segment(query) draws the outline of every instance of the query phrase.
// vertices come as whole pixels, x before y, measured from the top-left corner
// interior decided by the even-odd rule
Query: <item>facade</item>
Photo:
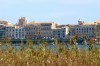
[[[67,36],[69,38],[74,37],[76,33],[75,32],[75,25],[68,25],[69,29],[69,32]]]
[[[97,27],[97,34],[98,32],[97,36],[99,37],[96,37],[100,39],[100,24],[98,24]]]
[[[23,27],[15,26],[7,26],[6,29],[6,36],[9,40],[9,38],[12,39],[25,39],[26,35],[26,32],[24,28]]]
[[[54,29],[52,29],[53,33],[53,38],[59,39],[63,39],[66,38],[69,32],[69,27],[67,26],[61,26],[60,24],[58,28],[58,26]]]
[[[78,26],[76,28],[76,33],[80,35],[82,34],[87,36],[87,38],[96,37],[94,38],[99,38],[99,33],[100,29],[99,31],[100,20],[98,20],[95,22],[85,22],[81,20],[78,21]],[[79,31],[78,29],[79,27]],[[82,30],[81,31],[81,29],[82,29]]]
[[[33,39],[45,39],[58,38],[56,39],[68,38],[75,37],[73,36],[78,35],[78,37],[82,37],[85,36],[89,39],[93,37],[96,37],[100,39],[100,20],[98,20],[95,22],[88,22],[82,21],[80,18],[78,21],[78,25],[59,25],[53,22],[37,22],[33,21],[29,23],[28,22],[26,18],[25,17],[21,17],[19,20],[18,24],[14,25],[8,22],[9,21],[0,20],[0,38],[4,38],[6,36],[7,38],[16,39],[24,39],[28,38]]]
[[[48,39],[55,38],[56,36],[57,39],[64,38],[67,36],[69,30],[68,26],[62,25],[57,25],[56,23],[52,22],[41,22],[43,23],[37,22],[33,22],[29,23],[26,27],[26,31],[28,38],[35,39]]]
[[[94,37],[94,33],[95,27],[94,25],[76,25],[75,28],[75,34],[79,36],[80,37],[81,37],[85,36],[89,39],[93,37]]]
[[[1,24],[0,25],[0,39],[4,39],[5,37],[5,30],[6,26]]]
[[[97,26],[97,31],[98,35],[97,35],[100,40],[100,20],[97,20],[96,23],[97,23],[96,28]]]
[[[52,29],[55,28],[56,28],[56,24],[53,22],[42,22],[44,23],[36,22],[32,22],[30,23],[25,27],[26,29],[27,34],[29,38],[34,39],[41,39],[39,38],[43,39],[48,38],[52,38]]]
[[[7,25],[12,26],[13,26],[13,24],[7,21],[1,20],[0,21],[0,39],[4,39],[6,34],[5,35],[6,31],[6,26],[9,26]]]

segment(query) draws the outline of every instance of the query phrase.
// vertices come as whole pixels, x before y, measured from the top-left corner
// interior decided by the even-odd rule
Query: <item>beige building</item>
[[[17,39],[23,39],[27,38],[36,39],[47,39],[52,38],[56,38],[60,39],[58,38],[74,37],[76,35],[78,35],[80,37],[86,36],[88,38],[94,37],[95,33],[95,31],[97,31],[97,35],[99,39],[100,37],[100,20],[98,20],[94,22],[88,22],[82,21],[80,18],[78,21],[78,25],[59,25],[53,22],[37,22],[33,21],[29,23],[28,22],[26,18],[25,17],[21,17],[19,20],[18,24],[14,26],[14,25],[6,21],[1,20],[0,23],[0,29],[1,29],[3,29],[6,25],[5,31],[6,29],[6,34],[8,38]],[[2,32],[2,30],[1,31],[0,35]]]
[[[69,32],[69,27],[65,25],[59,25],[55,28],[51,30],[53,30],[53,34],[52,32],[53,35],[53,38],[62,39],[66,38]]]
[[[98,37],[99,33],[99,26],[98,25],[100,24],[100,20],[98,20],[95,22],[85,22],[81,20],[79,20],[78,23],[79,24],[75,26],[75,34],[78,34],[80,38],[83,34],[84,37],[84,35],[88,37],[87,38],[95,37],[95,32],[96,32]]]
[[[44,22],[40,23],[42,22],[38,22],[32,21],[34,22],[31,22],[25,27],[27,34],[28,37],[32,39],[36,39],[45,38],[52,38],[52,29],[55,28],[56,28],[56,24],[53,22]]]
[[[94,25],[76,25],[75,28],[75,34],[79,36],[80,37],[87,36],[85,37],[90,38],[94,37],[94,33],[95,27]]]

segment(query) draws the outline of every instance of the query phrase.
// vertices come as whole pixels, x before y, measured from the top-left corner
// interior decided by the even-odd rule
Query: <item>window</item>
[[[57,34],[60,35],[60,33]]]
[[[88,31],[88,28],[87,29]]]
[[[65,30],[62,31],[65,32]]]
[[[59,36],[58,36],[59,38],[61,37]]]
[[[86,30],[86,28],[83,29]]]
[[[54,30],[53,32],[55,32]]]
[[[18,36],[18,34],[15,35]]]
[[[94,30],[93,27],[92,30]]]
[[[88,33],[88,30],[87,31]]]
[[[18,30],[21,31],[21,29]]]

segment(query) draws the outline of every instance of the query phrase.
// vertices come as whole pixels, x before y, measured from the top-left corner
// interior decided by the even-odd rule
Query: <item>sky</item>
[[[23,17],[27,17],[27,18],[29,22],[33,21],[44,22],[54,22],[60,24],[77,24],[79,19],[83,20],[84,21],[88,22],[92,21],[93,22],[100,19],[100,0],[0,0],[0,20],[5,20],[15,24],[16,23],[17,23],[19,18]]]

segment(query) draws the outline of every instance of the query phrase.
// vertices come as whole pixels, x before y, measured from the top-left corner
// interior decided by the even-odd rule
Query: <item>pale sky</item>
[[[90,21],[88,22],[93,21],[95,21],[99,19],[100,19],[100,0],[0,0],[0,20],[6,20],[12,22],[10,23],[15,23],[19,21],[17,20],[21,17],[27,17],[27,18],[29,22],[32,21],[48,22],[52,21],[57,23],[60,24],[77,24],[78,19],[80,18],[85,21],[87,22]]]

